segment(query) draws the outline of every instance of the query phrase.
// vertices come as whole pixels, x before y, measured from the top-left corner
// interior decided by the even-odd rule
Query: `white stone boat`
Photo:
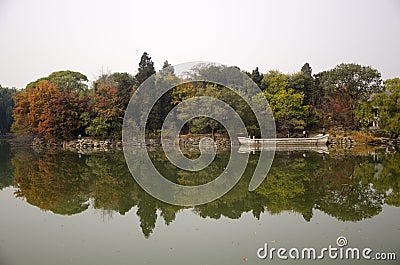
[[[329,151],[328,146],[324,145],[300,145],[288,146],[290,145],[282,146],[275,146],[277,147],[269,146],[257,146],[241,145],[238,149],[239,154],[240,153],[254,153],[260,151],[273,151],[277,152],[296,151],[311,151],[323,154],[329,154]]]
[[[261,139],[242,137],[238,137],[238,141],[239,141],[241,145],[250,146],[291,146],[326,146],[328,139],[329,135],[323,135],[321,134],[314,137],[302,138],[277,138],[265,139]]]

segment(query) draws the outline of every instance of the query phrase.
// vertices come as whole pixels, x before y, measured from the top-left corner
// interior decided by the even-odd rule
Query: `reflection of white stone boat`
[[[274,151],[274,150],[278,152],[289,151],[311,151],[323,154],[329,154],[329,150],[327,146],[326,145],[316,146],[306,145],[300,146],[302,145],[288,146],[276,146],[275,148],[272,146],[259,146],[241,145],[238,150],[239,153],[247,153],[259,151]]]
[[[326,146],[328,139],[329,135],[323,135],[321,134],[314,137],[302,138],[277,138],[265,139],[261,139],[242,137],[238,137],[238,141],[239,141],[241,145],[250,146],[263,146],[261,147],[270,146],[274,146],[278,147],[285,146]]]

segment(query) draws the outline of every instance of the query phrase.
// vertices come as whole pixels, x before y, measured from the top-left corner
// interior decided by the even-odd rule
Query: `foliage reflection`
[[[342,154],[336,153],[324,155],[313,152],[304,153],[298,152],[278,152],[268,176],[254,192],[248,192],[248,184],[257,162],[258,154],[251,154],[249,164],[243,177],[232,190],[218,200],[193,208],[194,213],[204,218],[209,217],[217,220],[223,216],[233,219],[239,219],[244,212],[251,212],[257,220],[265,210],[270,214],[278,214],[287,211],[301,214],[306,221],[311,221],[314,210],[319,210],[341,221],[358,221],[375,216],[380,213],[384,204],[400,207],[400,154],[379,152],[366,155]],[[90,207],[109,213],[117,212],[122,215],[134,208],[140,221],[140,226],[145,237],[149,237],[153,231],[158,217],[162,217],[167,225],[174,221],[177,214],[183,207],[174,206],[158,201],[142,190],[132,177],[126,165],[122,152],[81,155],[66,152],[49,154],[37,154],[26,148],[13,150],[1,143],[0,170],[0,189],[14,184],[16,196],[23,198],[30,204],[38,207],[43,210],[63,215],[73,215],[84,211]],[[214,163],[205,171],[197,175],[180,170],[171,165],[161,152],[151,152],[150,155],[156,167],[166,175],[170,180],[183,185],[194,185],[212,180],[214,176],[218,175],[229,159],[229,153],[219,153]]]

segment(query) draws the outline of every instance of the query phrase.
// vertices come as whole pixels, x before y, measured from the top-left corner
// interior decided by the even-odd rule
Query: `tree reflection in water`
[[[252,154],[245,174],[233,189],[219,199],[207,204],[194,207],[193,211],[199,216],[218,219],[224,216],[233,219],[239,219],[244,212],[251,212],[257,220],[263,212],[267,211],[271,214],[278,214],[287,211],[301,214],[307,222],[312,219],[313,212],[317,209],[342,221],[358,221],[375,216],[380,213],[384,204],[400,207],[400,153],[387,154],[383,152],[373,155],[355,155],[351,153],[323,155],[313,152],[304,155],[300,152],[277,152],[268,176],[254,192],[248,192],[248,184],[257,162],[258,154]],[[154,230],[157,218],[161,216],[167,225],[173,222],[177,214],[183,207],[175,206],[156,200],[141,189],[131,176],[124,159],[122,152],[92,154],[79,156],[74,153],[63,152],[38,154],[27,148],[9,150],[9,146],[1,145],[2,153],[0,164],[2,171],[0,178],[0,189],[11,185],[15,186],[15,195],[44,210],[63,215],[73,215],[84,211],[90,207],[109,213],[117,212],[123,215],[135,207],[143,234],[147,239]],[[195,185],[210,181],[221,173],[229,158],[229,153],[219,153],[213,163],[205,170],[197,174],[180,170],[173,166],[161,152],[151,152],[150,157],[158,169],[170,180],[183,185]]]

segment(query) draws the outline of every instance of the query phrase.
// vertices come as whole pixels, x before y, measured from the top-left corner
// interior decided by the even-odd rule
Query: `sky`
[[[341,63],[355,63],[372,66],[381,72],[383,79],[400,77],[400,0],[327,0],[227,1],[207,0],[203,1],[155,0],[140,1],[126,0],[101,1],[89,0],[85,1],[71,0],[67,1],[51,0],[0,0],[0,82],[1,86],[23,88],[30,82],[60,70],[80,71],[93,81],[103,72],[121,72],[136,73],[141,55],[146,51],[150,54],[158,70],[166,59],[173,65],[193,61],[207,61],[238,66],[242,69],[250,71],[257,66],[263,72],[278,70],[284,73],[293,73],[300,70],[304,62],[309,62],[315,73],[332,68]]]

